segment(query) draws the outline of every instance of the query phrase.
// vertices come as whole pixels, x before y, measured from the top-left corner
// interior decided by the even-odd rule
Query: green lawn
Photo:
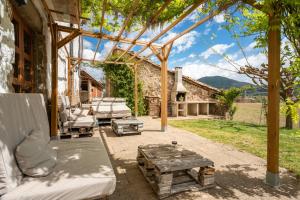
[[[266,158],[266,127],[247,123],[231,121],[217,120],[174,120],[169,122],[171,126],[184,129],[217,142],[229,144],[237,148],[254,154],[262,158]],[[296,129],[292,130],[280,129],[280,166],[284,167],[294,172],[299,176],[300,174],[300,129]]]

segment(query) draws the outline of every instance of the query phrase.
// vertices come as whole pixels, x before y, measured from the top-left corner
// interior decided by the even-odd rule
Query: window
[[[13,85],[15,92],[19,93],[23,92],[27,93],[28,92],[33,92],[34,86],[34,76],[33,61],[32,32],[16,12],[17,11],[13,10],[13,15],[12,22],[14,26],[15,42],[15,63],[13,64],[14,74]]]

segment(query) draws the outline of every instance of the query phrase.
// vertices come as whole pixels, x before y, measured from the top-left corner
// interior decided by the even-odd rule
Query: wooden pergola
[[[139,63],[155,55],[161,63],[161,131],[167,131],[167,117],[168,65],[168,58],[174,41],[196,28],[235,4],[239,2],[242,2],[263,11],[262,6],[256,3],[256,0],[237,0],[227,1],[217,9],[212,11],[207,15],[168,41],[163,44],[154,43],[200,6],[208,1],[206,0],[195,0],[194,4],[189,7],[176,19],[148,42],[139,40],[149,27],[149,25],[156,21],[161,13],[168,7],[172,0],[165,0],[164,4],[152,15],[138,33],[133,39],[127,38],[122,36],[126,27],[131,20],[138,4],[138,0],[133,0],[133,4],[132,12],[125,17],[124,22],[116,36],[110,35],[103,32],[103,26],[107,4],[107,0],[103,0],[100,26],[99,27],[99,32],[93,32],[85,30],[80,27],[81,18],[80,13],[80,5],[79,0],[72,0],[77,2],[78,7],[75,13],[66,13],[49,8],[45,0],[42,0],[46,12],[48,16],[52,39],[52,76],[51,117],[51,136],[57,136],[57,128],[58,108],[57,104],[58,64],[57,60],[58,56],[58,49],[63,47],[75,38],[79,36],[82,41],[82,36],[96,38],[98,39],[95,52],[93,59],[77,58],[69,57],[69,70],[70,68],[70,61],[76,60],[78,65],[82,61],[86,61],[103,63],[126,64],[133,67],[135,72]],[[268,16],[270,28],[268,34],[268,63],[269,67],[268,76],[268,117],[267,122],[268,128],[267,140],[268,138],[267,149],[267,169],[266,182],[271,185],[275,186],[279,184],[279,104],[280,59],[280,22],[280,18],[275,9],[265,14]],[[103,40],[113,41],[114,44],[104,61],[96,60],[96,54]],[[57,15],[61,14],[70,15],[77,24],[78,28],[58,25],[53,16],[54,12]],[[115,61],[110,61],[109,58],[119,43],[130,44]],[[136,52],[125,62],[121,62],[120,59],[135,46],[141,46],[142,48]],[[135,73],[135,116],[138,112],[137,91],[137,77]],[[151,49],[152,53],[137,61],[133,60],[147,49]],[[69,33],[66,37],[62,38],[61,32]],[[81,56],[82,54],[82,44],[81,46]]]

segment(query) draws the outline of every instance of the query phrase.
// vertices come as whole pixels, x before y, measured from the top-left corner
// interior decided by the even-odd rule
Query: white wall
[[[6,0],[0,0],[0,93],[4,93],[13,92],[12,84],[13,74],[13,68],[12,63],[14,63],[15,52],[14,39],[14,30],[13,25],[10,20],[9,13],[11,10],[7,3],[6,5]]]

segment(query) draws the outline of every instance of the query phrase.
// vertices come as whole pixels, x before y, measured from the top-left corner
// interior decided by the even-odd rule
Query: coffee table
[[[149,145],[139,146],[137,158],[139,168],[158,196],[161,199],[180,192],[197,189],[197,190],[209,188],[214,186],[214,163],[210,160],[192,151],[185,149],[180,145],[162,144],[151,144]]]
[[[131,118],[127,119],[120,119],[112,120],[112,130],[119,136],[130,135],[137,134],[141,134],[143,126],[143,122],[140,121],[134,118]]]

